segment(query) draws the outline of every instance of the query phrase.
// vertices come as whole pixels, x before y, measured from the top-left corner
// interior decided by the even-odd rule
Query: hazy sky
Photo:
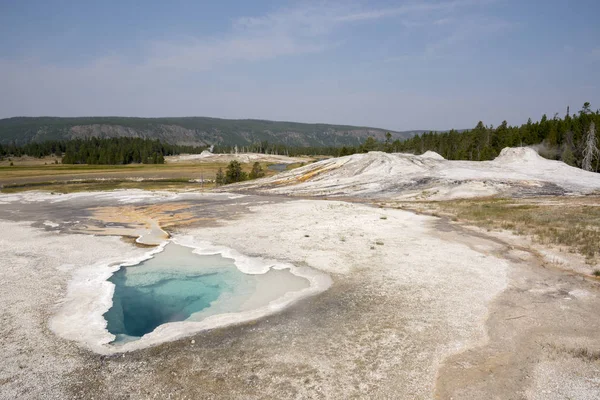
[[[513,125],[559,112],[563,115],[566,105],[577,111],[586,100],[596,109],[600,107],[600,0],[525,0],[350,1],[176,1],[56,1],[0,0],[0,117],[49,115],[60,116],[108,115],[131,116],[208,116],[230,118],[253,118],[366,125],[398,130],[468,128],[480,121],[497,126],[504,118]]]

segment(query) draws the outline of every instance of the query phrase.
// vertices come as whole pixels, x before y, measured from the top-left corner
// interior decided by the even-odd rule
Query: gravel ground
[[[556,270],[542,268],[538,259],[530,252],[479,233],[408,212],[336,201],[295,200],[277,201],[255,197],[237,198],[221,196],[184,199],[189,203],[197,201],[202,212],[212,216],[216,208],[222,218],[172,230],[174,237],[190,236],[232,248],[247,255],[267,257],[324,271],[334,279],[330,290],[301,301],[283,311],[249,323],[199,333],[189,337],[120,355],[104,356],[80,348],[72,341],[61,339],[47,328],[50,320],[60,308],[73,275],[83,267],[135,257],[147,251],[115,238],[68,233],[68,227],[57,223],[47,199],[27,203],[27,215],[32,217],[39,206],[39,221],[19,222],[0,221],[1,287],[0,398],[46,399],[55,398],[145,399],[150,398],[264,399],[271,398],[321,399],[356,398],[390,399],[471,398],[521,399],[598,398],[600,394],[597,378],[599,341],[598,290],[595,284]],[[179,199],[134,192],[103,195],[100,201],[114,204],[149,204]],[[67,219],[69,206],[75,216],[83,215],[92,202],[81,195],[61,200],[57,216]],[[15,200],[3,199],[9,210]]]
[[[123,256],[131,256],[142,251],[114,237],[97,238],[87,235],[66,235],[30,228],[28,223],[19,223],[0,221],[0,258],[1,262],[0,283],[0,318],[2,322],[0,326],[0,397],[8,399],[29,399],[68,398],[70,394],[66,390],[65,377],[82,365],[84,352],[69,342],[60,339],[48,330],[48,323],[66,292],[68,283],[72,275],[77,269],[94,264],[101,260],[116,261]]]

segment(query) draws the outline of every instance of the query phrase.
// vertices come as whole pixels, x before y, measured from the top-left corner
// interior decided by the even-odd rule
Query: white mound
[[[550,160],[545,159],[538,154],[533,148],[527,147],[512,148],[506,147],[500,153],[495,159],[494,161],[500,163],[527,162],[539,162],[543,163]]]
[[[350,196],[437,200],[498,195],[509,196],[525,196],[583,194],[600,191],[600,175],[569,166],[561,162],[542,158],[532,148],[505,148],[495,160],[482,162],[446,160],[433,151],[420,156],[398,153],[390,154],[379,152],[372,152],[325,160],[267,178],[236,185],[237,190],[247,189],[265,193],[307,196]]]
[[[438,153],[433,151],[429,151],[429,150],[427,151],[421,155],[419,157],[426,158],[441,160],[445,160],[445,158]]]
[[[203,150],[205,151],[202,151],[200,155],[201,157],[205,157],[212,156],[213,154],[212,152],[208,150]]]

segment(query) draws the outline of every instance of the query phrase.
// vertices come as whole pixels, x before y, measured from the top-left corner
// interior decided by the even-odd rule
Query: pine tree
[[[391,152],[391,142],[392,136],[390,132],[387,132],[385,135],[385,151],[389,153]]]
[[[376,150],[377,146],[377,142],[373,137],[369,136],[361,147],[361,152],[365,153]]]
[[[234,160],[229,163],[229,164],[226,170],[225,177],[225,182],[229,184],[229,183],[233,183],[242,181],[247,179],[247,175],[244,171],[243,173],[241,165],[238,161]]]
[[[265,174],[259,162],[255,162],[249,175],[249,179],[255,179],[260,178],[265,176]]]

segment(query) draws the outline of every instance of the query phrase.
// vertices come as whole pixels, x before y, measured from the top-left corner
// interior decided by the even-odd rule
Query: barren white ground
[[[266,257],[303,267],[307,266],[332,275],[334,280],[363,273],[368,284],[377,288],[379,299],[391,298],[402,292],[407,302],[396,311],[405,323],[402,336],[394,328],[374,333],[375,346],[385,346],[390,352],[376,372],[384,382],[389,374],[402,378],[394,381],[395,387],[418,398],[428,398],[433,391],[438,366],[445,356],[486,341],[484,325],[489,302],[507,286],[507,262],[457,243],[448,242],[435,237],[429,224],[434,219],[396,210],[385,210],[342,202],[302,200],[254,207],[253,212],[238,219],[221,222],[221,226],[187,231],[185,237],[198,241],[208,241],[234,249],[242,254]],[[78,290],[100,291],[104,280],[114,268],[111,263],[143,257],[147,250],[134,248],[114,238],[46,232],[29,227],[27,223],[0,222],[0,231],[12,233],[0,238],[0,256],[3,261],[1,301],[3,340],[0,346],[4,362],[0,374],[3,394],[19,393],[25,386],[34,392],[47,390],[44,379],[59,384],[61,377],[76,367],[78,358],[68,356],[73,349],[49,332],[47,327],[53,316],[65,309],[63,304],[70,282],[80,274],[91,277],[90,270],[97,270],[96,279],[78,280]],[[323,371],[335,370],[340,360],[324,358],[317,352],[304,354],[304,361]],[[85,341],[86,332],[71,329],[70,340]],[[366,351],[369,342],[348,344]],[[97,330],[98,319],[91,318],[89,329]],[[343,354],[345,362],[354,362],[354,354]],[[85,310],[90,306],[83,303],[79,309]],[[280,354],[283,361],[287,354]]]
[[[285,164],[300,163],[309,161],[311,159],[304,157],[291,157],[280,155],[274,155],[258,153],[232,153],[214,154],[206,150],[199,154],[188,154],[173,156],[169,156],[165,159],[167,163],[201,163],[237,161],[242,163],[259,162],[278,163]]]

